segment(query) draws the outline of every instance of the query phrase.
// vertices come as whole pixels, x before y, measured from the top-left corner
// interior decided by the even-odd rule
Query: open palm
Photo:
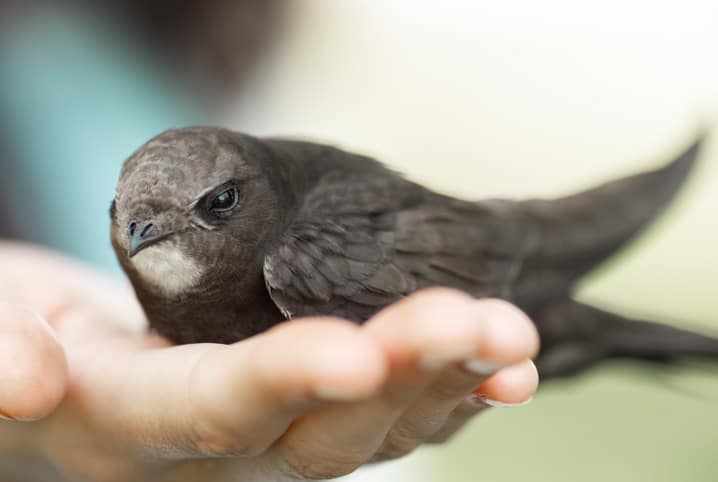
[[[72,480],[112,481],[255,480],[301,480],[327,478],[347,473],[366,463],[398,457],[427,442],[443,442],[492,400],[512,404],[527,400],[536,388],[537,374],[530,359],[538,349],[538,338],[530,321],[517,309],[499,300],[475,300],[452,290],[436,289],[414,295],[384,310],[362,327],[336,318],[299,319],[233,345],[203,344],[176,346],[147,332],[140,309],[128,286],[49,252],[25,245],[0,242],[0,329],[2,340],[0,377],[4,380],[0,409],[8,417],[32,422],[7,421],[0,425],[0,450],[38,454],[48,458]]]

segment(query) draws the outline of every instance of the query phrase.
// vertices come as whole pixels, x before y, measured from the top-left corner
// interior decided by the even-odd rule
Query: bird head
[[[260,255],[264,238],[276,227],[278,198],[276,166],[261,142],[252,137],[218,128],[196,127],[169,130],[151,139],[128,158],[123,165],[111,209],[111,240],[118,258],[137,290],[138,286],[163,297],[177,298],[194,291],[201,285],[206,293],[208,279],[237,280],[262,267]]]

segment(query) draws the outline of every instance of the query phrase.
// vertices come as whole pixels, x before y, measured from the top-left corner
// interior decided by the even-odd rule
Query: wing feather
[[[335,151],[340,169],[327,171],[306,196],[295,221],[286,232],[279,245],[265,259],[264,273],[271,298],[283,311],[301,315],[334,314],[361,321],[391,302],[421,288],[439,285],[455,287],[477,296],[500,296],[531,310],[553,300],[567,297],[577,279],[605,259],[657,215],[673,196],[690,170],[700,146],[700,139],[664,168],[615,181],[582,193],[552,201],[536,200],[521,201],[489,200],[473,203],[436,194],[403,178],[370,159]],[[331,166],[330,157],[322,158]],[[352,171],[350,165],[361,167]]]

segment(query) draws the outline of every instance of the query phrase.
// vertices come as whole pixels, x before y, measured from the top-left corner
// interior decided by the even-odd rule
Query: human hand
[[[451,290],[435,289],[413,295],[379,313],[362,327],[334,318],[300,319],[284,323],[267,332],[232,345],[202,344],[171,346],[165,339],[144,333],[141,312],[129,289],[56,255],[25,246],[0,243],[0,291],[11,304],[0,307],[0,328],[6,332],[0,356],[16,353],[10,374],[19,383],[2,392],[0,407],[7,415],[27,419],[48,416],[35,422],[3,422],[0,429],[0,450],[43,454],[70,477],[96,481],[273,480],[308,480],[344,475],[367,462],[401,457],[423,443],[444,441],[487,404],[470,394],[475,392],[504,403],[519,403],[529,398],[537,386],[537,373],[529,359],[537,352],[538,338],[531,321],[509,304],[496,300],[476,300]],[[19,306],[29,306],[40,318]]]

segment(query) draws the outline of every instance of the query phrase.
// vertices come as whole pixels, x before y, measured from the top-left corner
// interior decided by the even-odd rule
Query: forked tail
[[[536,362],[542,380],[573,375],[604,360],[619,358],[657,362],[670,362],[688,358],[718,359],[718,339],[687,330],[654,322],[631,319],[571,300],[546,306],[540,313],[535,313],[534,318],[541,336],[542,350]]]

